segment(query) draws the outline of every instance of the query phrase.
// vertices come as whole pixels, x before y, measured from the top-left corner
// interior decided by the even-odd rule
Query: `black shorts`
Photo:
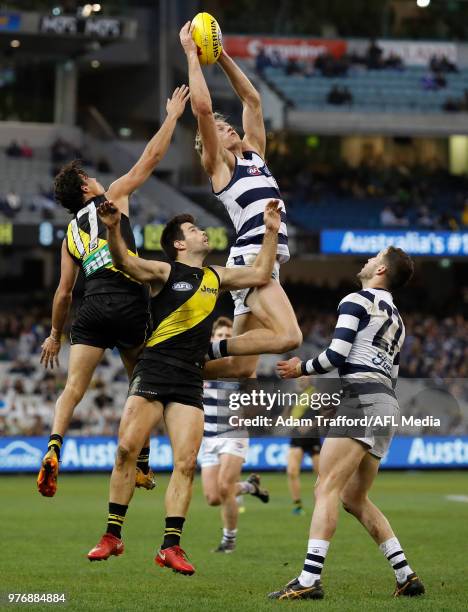
[[[140,296],[114,293],[87,296],[83,299],[72,325],[70,333],[71,344],[82,344],[105,349],[109,348],[128,349],[140,346],[145,341],[147,332],[150,328],[150,317],[147,301]]]
[[[301,448],[304,452],[312,456],[312,455],[320,453],[321,447],[321,442],[320,438],[316,437],[310,438],[302,437],[304,438],[290,438],[290,448]]]
[[[152,359],[140,358],[135,367],[129,388],[129,396],[136,395],[152,401],[160,401],[165,408],[171,401],[203,409],[203,385],[202,370],[198,373],[157,360]]]

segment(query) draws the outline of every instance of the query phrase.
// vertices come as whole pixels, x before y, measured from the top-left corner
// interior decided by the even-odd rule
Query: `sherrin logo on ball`
[[[207,12],[200,12],[193,18],[192,23],[194,27],[192,35],[194,41],[197,47],[198,55],[201,64],[214,64],[220,57],[223,49],[222,44],[222,32],[215,18]]]

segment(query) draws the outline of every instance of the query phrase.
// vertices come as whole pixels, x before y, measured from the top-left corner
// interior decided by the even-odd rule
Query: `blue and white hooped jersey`
[[[252,253],[256,253],[260,251],[265,229],[263,218],[265,206],[272,199],[279,200],[282,211],[282,221],[279,232],[277,253],[279,262],[284,263],[289,260],[289,255],[285,205],[283,201],[276,181],[270,172],[264,160],[256,153],[252,151],[245,151],[242,158],[236,156],[233,175],[227,186],[222,191],[213,193],[224,205],[233,223],[236,233],[236,241],[230,251],[230,257]]]
[[[405,339],[405,327],[390,292],[383,289],[373,289],[369,288],[347,295],[340,303],[338,309],[338,319],[331,343],[327,349],[314,359],[307,361],[307,372],[311,374],[323,374],[337,368],[342,379],[347,381],[384,383],[388,387],[393,388],[396,384],[399,367],[400,351]]]
[[[213,381],[204,381],[203,408],[204,406],[204,437],[213,437],[222,435],[230,431],[236,431],[229,423],[229,415],[235,413],[230,413],[228,405],[228,397],[230,393],[239,390],[239,384],[234,382],[219,380]]]

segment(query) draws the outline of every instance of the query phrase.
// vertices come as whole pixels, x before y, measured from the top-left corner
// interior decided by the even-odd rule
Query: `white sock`
[[[328,550],[330,542],[317,539],[309,539],[308,543],[308,547],[303,570],[299,577],[300,584],[305,587],[311,587],[315,582],[315,581],[320,579],[323,566]]]
[[[228,543],[235,543],[237,534],[237,529],[231,530],[224,528],[223,529],[223,542]]]
[[[247,481],[242,481],[238,483],[239,485],[239,495],[250,494],[254,493],[256,491],[256,487],[251,483]]]
[[[240,494],[236,496],[236,502],[238,506],[243,506],[244,504],[244,500],[242,495]]]
[[[407,561],[402,548],[397,538],[393,537],[379,545],[379,547],[382,551],[391,565],[395,573],[396,578],[399,583],[405,582],[408,576],[413,573],[413,571]]]

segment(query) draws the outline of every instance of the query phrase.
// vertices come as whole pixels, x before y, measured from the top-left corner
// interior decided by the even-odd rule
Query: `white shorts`
[[[395,433],[396,428],[391,426],[385,427],[369,427],[363,437],[353,437],[358,441],[368,447],[368,452],[381,460],[387,453]],[[363,414],[367,417],[378,417],[382,418],[389,417],[399,421],[399,407],[397,401],[389,401],[384,398],[383,402],[381,394],[370,396],[360,396],[360,400],[370,402],[366,405],[363,405]]]
[[[200,455],[200,464],[202,468],[219,465],[221,454],[228,454],[242,458],[244,463],[246,459],[249,447],[249,438],[227,438],[220,436],[214,436],[212,437],[204,437]]]
[[[231,291],[231,295],[234,302],[234,316],[245,314],[251,312],[251,309],[247,306],[246,301],[248,296],[252,290],[252,287],[243,289]],[[249,253],[247,254],[234,256],[230,255],[226,263],[226,267],[237,267],[246,266],[251,267],[255,261],[258,253]],[[272,277],[275,280],[279,281],[280,263],[276,261],[273,268]]]

